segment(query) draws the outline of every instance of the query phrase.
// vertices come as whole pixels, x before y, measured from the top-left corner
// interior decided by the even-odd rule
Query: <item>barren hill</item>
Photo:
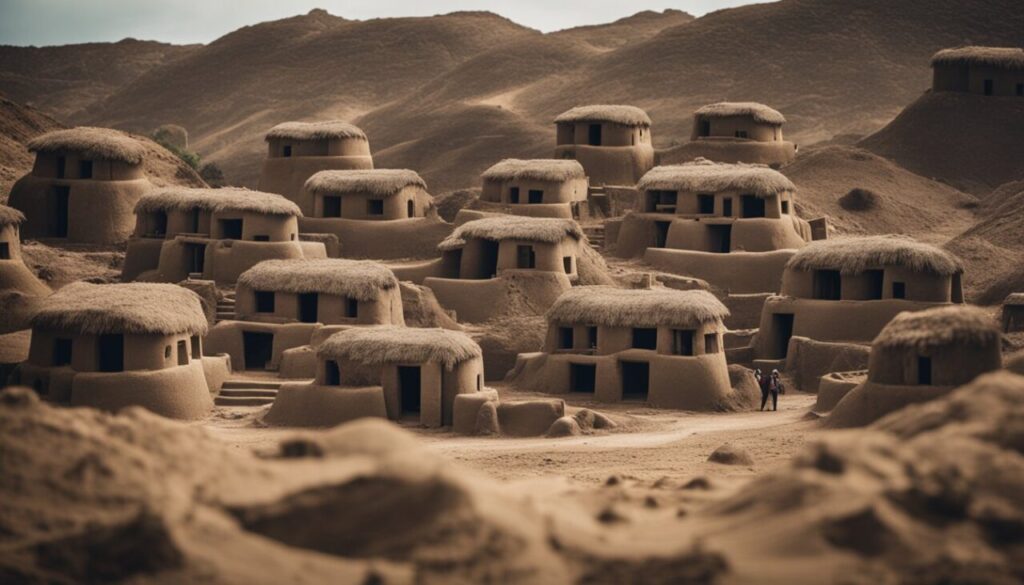
[[[647,10],[606,24],[575,27],[552,33],[550,36],[583,41],[596,48],[606,50],[616,49],[629,44],[646,39],[669,27],[687,23],[695,19],[691,14],[677,10],[667,9],[661,12]]]
[[[985,205],[981,210],[982,219],[948,243],[946,247],[963,258],[970,268],[965,275],[975,301],[986,304],[999,303],[1010,293],[1024,291],[1024,232],[1024,180],[1005,184],[992,192],[985,201]]]

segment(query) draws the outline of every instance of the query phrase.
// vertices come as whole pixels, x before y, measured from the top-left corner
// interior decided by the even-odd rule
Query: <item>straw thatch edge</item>
[[[413,328],[394,326],[373,326],[347,329],[333,335],[320,345],[317,351],[318,358],[354,361],[365,365],[439,363],[449,370],[459,363],[483,356],[479,345],[464,333],[440,328]]]
[[[711,293],[701,290],[681,291],[667,288],[649,289],[626,289],[607,286],[586,286],[571,289],[562,294],[546,313],[546,318],[552,323],[577,324],[582,323],[615,327],[654,327],[658,326],[693,327],[706,323],[719,321],[729,316],[729,309]]]
[[[31,320],[33,327],[98,335],[119,333],[172,335],[183,333],[205,335],[208,325],[199,296],[191,291],[173,284],[139,283],[115,284],[95,284],[77,282],[66,286],[44,300],[40,309]]]
[[[375,300],[382,290],[395,289],[399,283],[391,270],[382,264],[370,260],[318,259],[267,260],[257,264],[240,275],[237,284],[255,290],[275,291],[295,293],[322,293],[338,295],[362,301]]]

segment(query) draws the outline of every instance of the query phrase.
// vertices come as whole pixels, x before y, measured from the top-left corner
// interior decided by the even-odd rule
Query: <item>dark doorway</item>
[[[284,145],[283,148],[282,153],[283,157],[291,157],[292,155],[292,146],[290,145]]]
[[[72,356],[72,340],[65,338],[58,338],[54,340],[53,353],[53,366],[59,366],[71,364]]]
[[[710,120],[706,119],[701,119],[699,126],[699,136],[704,137],[710,136],[711,132],[711,125]]]
[[[570,391],[575,392],[594,393],[596,386],[596,364],[570,364]]]
[[[657,221],[655,224],[655,248],[665,248],[667,243],[667,237],[671,222],[665,221]]]
[[[496,276],[497,270],[499,247],[499,243],[494,241],[486,240],[480,241],[480,273],[479,278],[492,278]]]
[[[374,216],[382,216],[384,213],[384,203],[382,199],[371,199],[367,201],[367,215]]]
[[[522,269],[532,269],[536,267],[536,258],[533,246],[525,245],[517,245],[517,268]]]
[[[190,360],[189,353],[188,343],[184,340],[177,341],[177,357],[178,365],[188,365]]]
[[[98,337],[98,350],[97,354],[98,360],[98,370],[101,372],[120,372],[124,370],[124,336],[120,334],[105,334]]]
[[[272,333],[263,332],[245,331],[243,335],[244,369],[249,370],[258,370],[265,369],[267,364],[272,359],[273,341],[274,337]]]
[[[358,318],[358,312],[359,300],[352,298],[347,298],[345,302],[345,316],[348,318]]]
[[[199,335],[194,335],[190,338],[191,346],[191,354],[193,359],[201,359],[202,355],[201,348],[201,341]]]
[[[841,296],[841,276],[839,270],[815,270],[813,274],[813,298],[824,300],[840,300]]]
[[[645,349],[654,350],[657,346],[657,328],[634,328],[632,331],[632,347],[636,349]]]
[[[323,217],[328,218],[337,218],[341,217],[341,210],[342,204],[341,197],[337,196],[325,196],[323,199]]]
[[[698,194],[698,213],[703,214],[714,214],[714,204],[715,200],[714,195],[708,194]]]
[[[69,203],[70,187],[66,186],[53,186],[53,193],[50,237],[66,238],[68,236],[69,222]]]
[[[519,203],[519,187],[511,187],[509,191],[509,199],[510,203],[515,204]]]
[[[558,332],[559,343],[558,345],[559,349],[572,349],[574,346],[574,327],[559,327]]]
[[[983,80],[983,91],[984,95],[989,96],[993,95],[994,91],[994,85],[993,80],[989,79]]]
[[[788,351],[788,345],[793,332],[794,320],[794,314],[777,313],[772,315],[772,329],[774,333],[772,341],[772,358],[777,359],[786,358]]]
[[[66,158],[62,156],[56,158],[56,178],[61,179],[65,178],[66,174]]]
[[[415,217],[415,203],[410,199],[407,203],[407,218],[411,218]]]
[[[866,281],[867,290],[866,291],[866,298],[869,300],[878,300],[883,298],[884,270],[867,270],[864,274]]]
[[[600,146],[602,143],[602,128],[601,124],[590,124],[588,131],[588,144],[592,146]]]
[[[300,322],[309,323],[314,323],[318,322],[318,293],[302,293],[298,295],[299,313],[299,318]]]
[[[732,217],[733,213],[733,202],[732,198],[723,198],[723,208],[722,215],[725,217]]]
[[[918,385],[932,385],[932,363],[930,357],[923,356],[919,356],[917,360],[917,381]]]
[[[637,400],[646,401],[648,396],[649,384],[649,364],[645,362],[632,362],[624,361],[620,363],[621,368],[622,400]]]
[[[1016,95],[1019,96],[1024,96],[1024,83],[1020,83],[1016,84]]]
[[[765,204],[765,200],[754,195],[741,195],[741,201],[742,217],[747,218],[752,218],[765,217],[766,209]]]
[[[194,209],[189,212],[189,217],[190,233],[199,233],[200,229],[199,227],[200,219],[200,212],[198,209]]]
[[[184,248],[185,249],[187,269],[189,274],[201,274],[204,272],[206,244],[186,244]]]
[[[566,274],[572,274],[572,256],[564,256],[563,259],[563,269]]]
[[[398,373],[400,396],[400,412],[402,416],[413,414],[418,415],[421,411],[421,369],[417,366],[398,366]]]
[[[7,260],[11,258],[10,248],[10,244],[6,242],[0,242],[0,260]]]
[[[717,333],[708,333],[704,335],[705,347],[705,354],[714,354],[719,352],[719,346]]]
[[[897,299],[906,299],[906,286],[904,282],[892,282],[892,298]]]
[[[83,160],[79,162],[79,179],[91,179],[93,176],[93,161],[89,160]]]
[[[717,253],[729,253],[731,249],[731,231],[732,225],[708,225],[710,244],[710,252]]]
[[[598,346],[598,327],[594,326],[588,326],[587,331],[588,347],[591,349],[596,350]]]
[[[237,240],[242,238],[243,230],[243,219],[222,219],[220,221],[222,236],[223,239],[233,239]]]
[[[673,355],[690,356],[694,355],[693,346],[694,330],[673,330]]]
[[[328,360],[325,363],[325,369],[324,384],[327,385],[336,386],[340,385],[340,370],[336,361]]]
[[[167,231],[167,225],[168,221],[167,214],[161,211],[153,214],[153,235],[162,237],[166,235]]]
[[[528,190],[528,203],[533,204],[539,204],[543,202],[543,190]]]

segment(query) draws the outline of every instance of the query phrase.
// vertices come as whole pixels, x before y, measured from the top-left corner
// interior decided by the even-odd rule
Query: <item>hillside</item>
[[[972,290],[976,302],[987,304],[1000,303],[1009,293],[1024,291],[1024,263],[1020,262],[1024,254],[1024,181],[1015,181],[999,187],[990,194],[981,210],[981,220],[948,243],[946,247],[961,256],[971,268],[966,275],[967,283]]]
[[[549,36],[583,41],[595,48],[603,50],[613,50],[649,38],[664,29],[693,21],[694,17],[686,12],[670,9],[660,12],[647,10],[606,24],[576,27],[555,32]]]
[[[1024,158],[1021,154],[1021,145],[1024,140],[1024,100],[1012,97],[991,97],[949,92],[928,92],[910,105],[883,129],[861,141],[861,146],[895,161],[919,174],[940,179],[966,191],[982,194],[1006,182],[1024,177]]]

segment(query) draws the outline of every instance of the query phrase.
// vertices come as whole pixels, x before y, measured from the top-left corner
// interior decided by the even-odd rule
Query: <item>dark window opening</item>
[[[190,357],[189,356],[189,350],[187,342],[184,340],[179,340],[177,343],[177,355],[178,365],[188,365]]]
[[[701,119],[699,126],[699,136],[703,137],[707,137],[711,135],[711,125],[710,120],[706,119]]]
[[[198,209],[194,209],[189,212],[190,233],[199,233],[199,228],[200,212]]]
[[[498,242],[489,240],[482,240],[479,245],[480,249],[480,273],[474,277],[481,278],[493,278],[497,273],[498,258],[500,246]]]
[[[732,198],[723,198],[723,210],[722,215],[726,217],[731,217],[733,214],[733,210],[732,205],[733,201]]]
[[[265,332],[245,331],[243,334],[243,356],[244,362],[243,367],[247,370],[260,370],[265,369],[267,364],[271,361],[273,353],[273,334]]]
[[[588,344],[588,348],[596,350],[598,346],[598,327],[594,326],[587,327]]]
[[[72,349],[73,345],[71,339],[63,338],[54,339],[53,352],[53,366],[61,366],[70,364],[72,360]]]
[[[101,372],[120,372],[124,370],[124,336],[120,334],[106,334],[98,336],[98,370]]]
[[[415,217],[415,205],[413,200],[407,200],[407,218],[411,218]]]
[[[884,270],[868,270],[863,274],[867,282],[867,300],[878,300],[883,298]]]
[[[570,392],[594,393],[596,388],[596,364],[570,364]]]
[[[93,176],[93,161],[89,160],[83,160],[79,162],[79,179],[91,179]]]
[[[336,386],[340,385],[340,369],[337,362],[332,360],[327,360],[325,363],[324,385]]]
[[[6,260],[11,259],[10,244],[6,242],[0,242],[0,260]]]
[[[172,351],[172,347],[170,345],[166,345],[168,346],[165,346],[164,357],[166,359],[170,359]]]
[[[197,335],[191,336],[191,343],[192,359],[201,359],[202,355],[201,348],[201,338]]]
[[[242,238],[243,230],[243,219],[221,219],[220,222],[221,230],[223,239],[229,239],[238,240]]]
[[[292,155],[292,146],[290,145],[284,145],[282,151],[282,156],[285,157],[291,157]]]
[[[1016,95],[1019,96],[1024,96],[1024,83],[1020,83],[1016,84]]]
[[[984,95],[989,96],[993,95],[994,91],[994,82],[990,79],[986,79],[983,83],[983,91]]]
[[[897,299],[906,299],[906,287],[905,283],[901,282],[892,282],[892,298]]]
[[[51,215],[50,232],[50,237],[65,238],[68,236],[69,224],[69,209],[70,187],[66,186],[53,186],[53,211]]]
[[[528,203],[533,204],[539,204],[543,202],[543,190],[532,190],[532,189],[528,191]]]
[[[574,345],[574,331],[572,327],[560,327],[558,331],[558,338],[559,340],[558,345],[559,349],[572,349]]]
[[[254,235],[253,237],[253,241],[265,242],[269,242],[270,240],[270,236],[268,235]]]
[[[348,318],[358,318],[358,300],[350,298],[346,300],[345,307],[345,316]]]
[[[646,400],[648,396],[649,380],[649,364],[645,362],[628,362],[624,361],[620,362],[621,372],[622,396],[623,400]]]
[[[638,349],[643,349],[654,350],[657,346],[657,328],[634,328],[632,331],[632,347]]]
[[[509,199],[510,203],[515,204],[519,203],[519,187],[511,187],[509,191]]]
[[[255,310],[259,313],[273,313],[275,310],[275,293],[271,291],[254,291],[255,303]]]
[[[384,215],[384,201],[381,199],[368,199],[367,202],[367,215]]]
[[[815,270],[813,274],[813,298],[824,300],[840,300],[841,296],[841,273],[837,270]]]
[[[483,390],[483,378],[482,374],[477,374],[476,379],[476,388],[478,392]]]
[[[932,385],[932,364],[931,357],[919,356],[917,360],[917,383],[920,385]]]
[[[572,268],[573,264],[571,256],[564,256],[563,259],[563,266],[565,274],[572,274]]]
[[[735,131],[735,138],[742,138],[744,139],[748,138],[748,132],[744,130],[739,130]]]
[[[690,356],[694,355],[693,344],[694,330],[673,330],[673,355]]]
[[[717,253],[729,253],[731,250],[731,225],[707,225],[710,241],[710,252]]]
[[[592,146],[600,146],[602,143],[602,128],[601,124],[590,124],[588,131],[588,144]]]
[[[202,274],[204,270],[205,260],[205,254],[206,248],[205,244],[185,244],[186,263],[189,274]]]
[[[168,218],[166,212],[157,212],[151,215],[153,224],[152,235],[161,237],[167,234],[167,230]]]
[[[790,213],[790,202],[787,200],[783,200],[781,203],[781,213],[786,214]]]
[[[328,218],[337,218],[342,217],[342,200],[340,196],[325,196],[322,203],[323,211],[323,217]]]
[[[794,314],[783,314],[780,313],[772,315],[772,329],[773,333],[771,359],[781,359],[786,357],[788,352],[788,345],[793,333],[794,323]]]
[[[646,211],[652,212],[675,213],[677,205],[678,195],[678,191],[664,190],[648,190],[647,207]]]
[[[57,157],[56,162],[57,167],[56,170],[56,178],[61,179],[65,178],[66,172],[66,161],[65,157],[61,156],[62,157]]]
[[[533,246],[523,245],[517,245],[517,268],[522,269],[532,269],[536,267],[536,255]]]
[[[714,195],[708,194],[700,194],[697,196],[698,202],[698,213],[703,214],[714,214],[715,200]]]
[[[714,354],[719,352],[719,346],[717,333],[708,333],[704,335],[705,351],[706,354]]]
[[[400,392],[400,411],[403,415],[408,414],[419,414],[421,410],[421,376],[420,367],[416,366],[398,366],[398,373]]]
[[[667,243],[667,238],[669,229],[671,222],[664,221],[655,222],[655,248],[665,248]]]
[[[302,293],[298,295],[299,322],[314,323],[318,322],[318,293]]]
[[[747,218],[765,217],[766,213],[765,200],[754,195],[742,195],[741,199],[742,217]]]

